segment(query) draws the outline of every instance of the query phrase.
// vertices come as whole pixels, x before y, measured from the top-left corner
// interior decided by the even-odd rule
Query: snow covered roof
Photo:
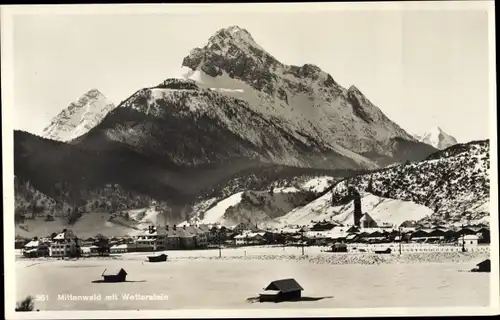
[[[479,238],[479,236],[475,235],[466,235],[462,238],[465,240],[478,240]]]
[[[111,249],[127,249],[128,247],[128,245],[126,244],[118,244],[120,245],[115,245],[110,248]]]
[[[98,247],[96,246],[85,246],[87,247],[82,247],[79,249],[83,252],[91,252],[92,249],[98,249]]]
[[[294,233],[298,233],[300,230],[300,228],[295,228],[285,227],[280,230],[280,232],[294,234]]]
[[[31,241],[24,246],[30,248],[38,247],[39,246],[41,242],[38,240],[33,240]]]
[[[73,232],[71,230],[67,230],[64,232],[62,232],[56,235],[53,239],[54,240],[63,240],[68,239],[74,237]]]

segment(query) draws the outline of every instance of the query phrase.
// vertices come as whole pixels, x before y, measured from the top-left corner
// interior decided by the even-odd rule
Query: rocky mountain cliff
[[[398,158],[398,154],[405,153],[413,160],[419,160],[436,150],[425,145],[416,152],[404,152],[399,149],[413,150],[405,144],[395,144],[394,140],[404,140],[414,144],[420,144],[413,137],[388,118],[354,86],[344,89],[328,74],[315,65],[291,66],[281,63],[257,44],[248,31],[236,26],[218,30],[204,47],[195,49],[184,59],[182,65],[187,69],[185,77],[194,80],[201,86],[247,101],[252,109],[300,140],[311,138],[327,148],[336,148],[340,147],[375,160],[381,165],[385,165],[407,159]]]
[[[92,89],[86,93],[75,102],[71,103],[68,107],[58,114],[43,131],[43,137],[54,140],[63,141],[69,141],[78,137],[84,134],[94,127],[106,116],[108,112],[114,109],[116,106],[97,89]]]
[[[168,79],[159,85],[151,88],[141,89],[122,103],[114,110],[98,125],[75,142],[87,148],[100,148],[109,141],[118,142],[142,154],[159,159],[163,158],[178,165],[195,166],[207,164],[216,164],[222,161],[233,161],[237,159],[251,159],[255,161],[302,167],[323,168],[376,168],[375,164],[367,158],[339,147],[327,147],[313,137],[302,136],[300,139],[283,128],[254,111],[246,101],[225,95],[219,92],[198,87],[193,81],[172,79]]]

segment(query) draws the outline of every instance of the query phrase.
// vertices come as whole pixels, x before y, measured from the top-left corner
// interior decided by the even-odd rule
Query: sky
[[[461,142],[489,138],[488,18],[486,11],[403,11],[365,10],[361,11],[334,11],[209,13],[113,14],[51,14],[47,13],[16,15],[13,19],[13,52],[14,128],[40,134],[54,116],[90,89],[96,88],[117,104],[139,89],[157,84],[167,78],[177,75],[183,59],[193,48],[203,46],[218,29],[234,25],[247,29],[258,44],[283,63],[293,65],[314,64],[330,74],[343,87],[356,86],[391,119],[410,133],[422,133],[436,124]]]

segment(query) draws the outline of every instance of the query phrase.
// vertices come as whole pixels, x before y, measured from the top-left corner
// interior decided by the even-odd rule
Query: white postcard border
[[[97,5],[1,6],[1,32],[2,130],[4,227],[5,307],[7,319],[71,319],[94,318],[188,318],[267,317],[319,317],[323,316],[336,317],[384,316],[487,315],[499,314],[500,289],[499,284],[499,245],[498,214],[498,192],[497,177],[498,173],[497,154],[496,94],[495,13],[493,1],[466,1],[422,2],[409,2],[336,3],[250,4],[161,5],[157,4]],[[256,310],[252,309],[204,310],[200,309],[151,311],[147,310],[136,311],[132,310],[122,311],[60,311],[14,312],[16,296],[14,246],[14,228],[10,227],[14,214],[14,191],[12,187],[13,176],[13,85],[12,18],[14,14],[147,14],[170,13],[174,14],[213,13],[248,10],[254,12],[278,12],[342,10],[481,10],[488,12],[489,22],[490,116],[490,178],[491,232],[492,238],[491,251],[492,270],[490,280],[490,295],[491,303],[489,307],[445,308],[377,308],[341,309],[274,309]]]

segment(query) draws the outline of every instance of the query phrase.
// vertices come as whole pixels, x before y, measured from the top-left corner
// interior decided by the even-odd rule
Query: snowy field
[[[382,257],[374,254],[361,255],[321,253],[319,248],[305,248],[306,255],[300,259],[301,249],[287,247],[283,253],[283,248],[250,248],[226,249],[222,251],[223,259],[218,259],[218,250],[181,251],[168,251],[169,261],[162,263],[149,263],[145,261],[148,253],[131,253],[109,258],[92,258],[69,261],[50,259],[19,259],[16,263],[16,299],[20,300],[28,295],[45,295],[45,301],[36,301],[36,307],[41,310],[164,309],[295,308],[331,308],[449,306],[486,306],[489,302],[489,273],[464,273],[487,256],[481,254],[460,256],[456,253],[440,253],[446,259],[432,258],[427,262],[405,263],[420,256],[407,255]],[[267,303],[250,303],[247,299],[257,296],[270,281],[290,277],[296,279],[304,288],[302,301],[273,304]],[[128,272],[127,283],[91,283],[99,279],[105,268],[123,268]],[[123,294],[149,296],[156,295],[157,300],[129,300]],[[78,297],[100,297],[100,300],[74,300],[62,299],[66,293]],[[363,261],[379,261],[373,264],[347,263],[343,260],[354,258]],[[336,259],[343,263],[324,263],[329,259]],[[114,294],[116,299],[105,300]],[[436,253],[424,253],[428,256]]]

